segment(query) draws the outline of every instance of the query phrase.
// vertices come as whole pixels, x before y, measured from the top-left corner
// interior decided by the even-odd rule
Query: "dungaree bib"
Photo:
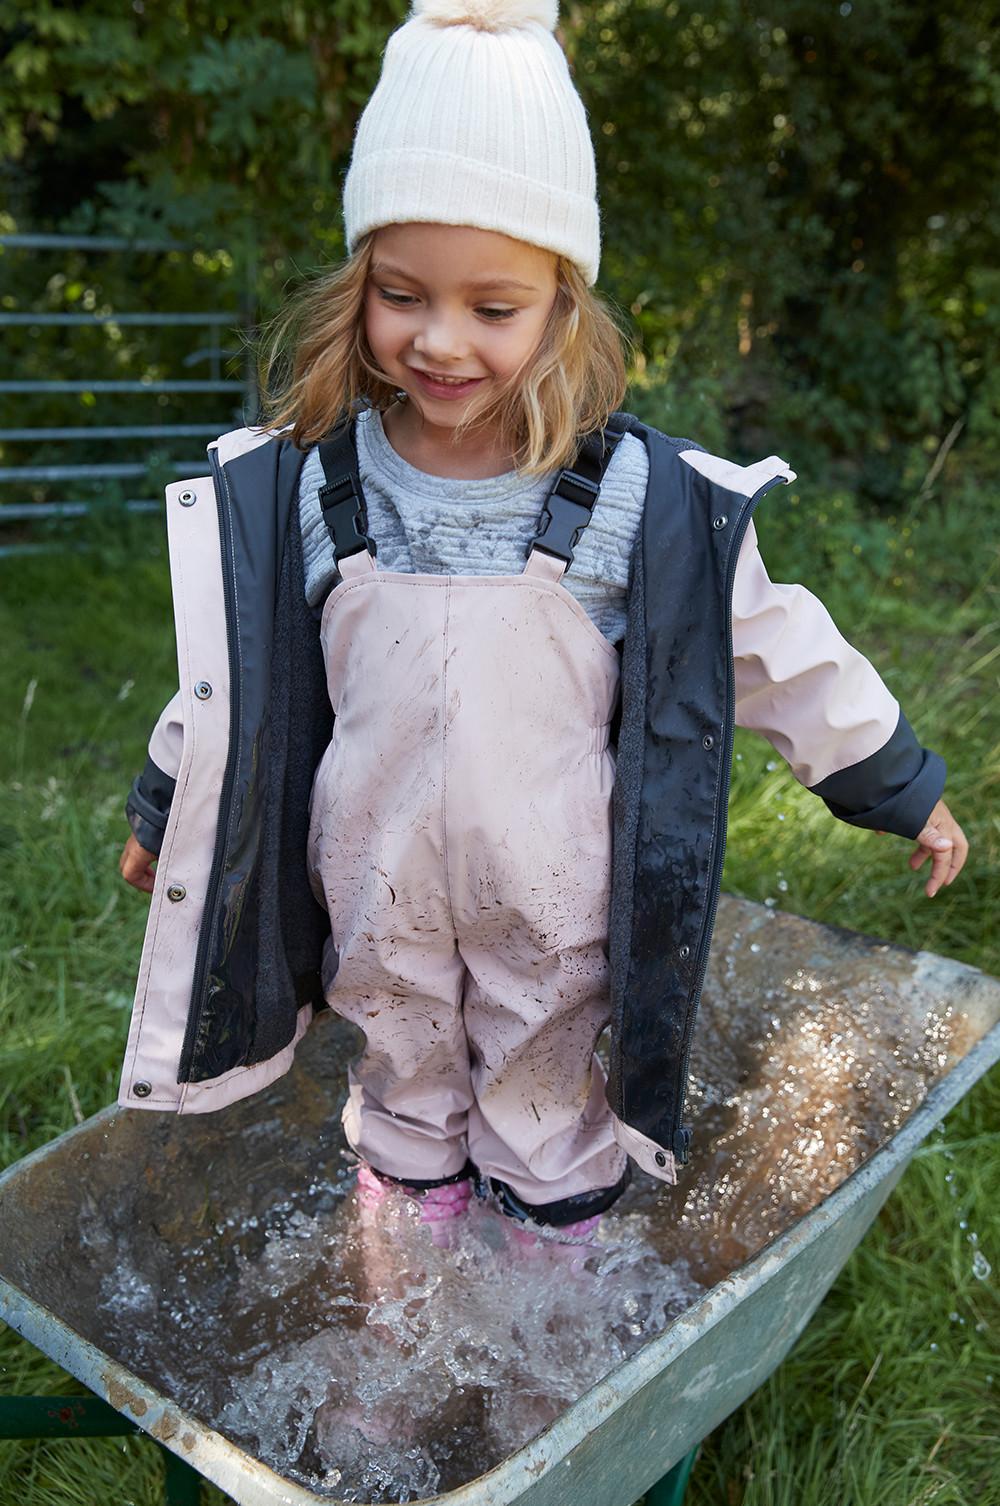
[[[501,1179],[526,1203],[538,1205],[613,1185],[622,1177],[627,1158],[614,1139],[595,1042],[610,1019],[608,948],[614,760],[608,737],[619,689],[619,654],[561,582],[565,562],[533,548],[521,576],[430,575],[382,571],[366,550],[340,560],[341,579],[325,601],[320,630],[334,720],[333,736],[313,776],[308,847],[309,878],[332,923],[322,962],[325,998],[336,1012],[359,1026],[367,1039],[362,1056],[351,1065],[343,1125],[348,1144],[375,1169],[403,1179],[438,1180],[460,1172],[470,1157],[482,1175]]]

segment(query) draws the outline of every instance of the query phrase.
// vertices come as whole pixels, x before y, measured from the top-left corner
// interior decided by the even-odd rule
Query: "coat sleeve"
[[[802,585],[772,583],[760,554],[752,520],[740,553],[734,580],[732,619],[737,725],[759,731],[789,764],[796,779],[823,800],[835,817],[853,825],[916,837],[943,791],[946,770],[943,758],[921,746],[900,707],[872,665],[840,633],[823,603]]]
[[[141,845],[149,851],[159,853],[173,797],[183,744],[183,717],[179,689],[164,708],[150,736],[146,763],[143,769],[135,778],[126,803],[125,813],[132,831]]]

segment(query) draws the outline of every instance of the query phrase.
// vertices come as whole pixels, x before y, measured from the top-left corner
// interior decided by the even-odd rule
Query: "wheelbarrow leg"
[[[700,1444],[674,1465],[672,1469],[647,1491],[645,1498],[645,1506],[682,1506],[689,1478],[694,1466]]]
[[[103,1400],[92,1395],[61,1397],[47,1396],[32,1397],[0,1397],[0,1439],[32,1439],[92,1436],[107,1437],[142,1433],[136,1423],[118,1412]],[[201,1506],[201,1477],[193,1467],[157,1441],[164,1462],[165,1506]]]
[[[160,1450],[163,1458],[165,1483],[165,1506],[201,1506],[201,1477],[197,1471],[184,1460],[160,1444]]]

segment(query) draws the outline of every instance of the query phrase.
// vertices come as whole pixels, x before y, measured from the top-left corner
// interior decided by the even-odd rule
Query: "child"
[[[380,82],[359,124],[343,199],[350,261],[306,294],[292,372],[263,429],[225,435],[209,449],[214,475],[167,488],[181,689],[162,714],[129,801],[123,877],[153,896],[119,1101],[128,1106],[203,1113],[253,1093],[289,1068],[296,1043],[323,1002],[361,1027],[367,1045],[351,1068],[344,1134],[359,1157],[358,1197],[373,1207],[391,1183],[408,1190],[429,1222],[460,1216],[475,1190],[520,1223],[562,1241],[586,1240],[627,1184],[629,1159],[672,1183],[691,1136],[681,1123],[687,1056],[719,890],[733,724],[759,729],[841,820],[917,838],[911,868],[932,857],[928,896],[959,873],[968,845],[941,797],[944,763],[920,745],[884,683],[804,587],[769,581],[750,515],[763,492],[796,476],[776,455],[743,468],[616,411],[626,382],[621,335],[591,290],[600,262],[594,159],[584,111],[555,38],[555,0],[420,0],[388,43]],[[612,1072],[608,1083],[593,1048],[610,1022]]]

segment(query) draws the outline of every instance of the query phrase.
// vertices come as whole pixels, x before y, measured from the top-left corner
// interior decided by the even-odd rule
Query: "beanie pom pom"
[[[500,31],[519,28],[533,22],[554,33],[558,18],[558,0],[413,0],[411,15],[443,26],[464,24],[484,31]]]

